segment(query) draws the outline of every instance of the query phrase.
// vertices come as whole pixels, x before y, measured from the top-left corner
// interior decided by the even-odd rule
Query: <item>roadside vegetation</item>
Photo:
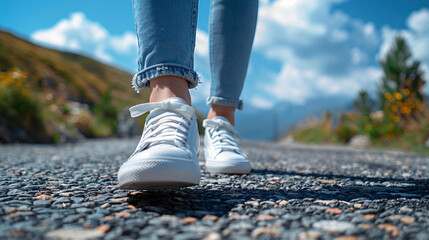
[[[39,88],[30,82],[28,78],[28,73],[18,68],[12,68],[11,70],[0,73],[0,113],[1,111],[0,123],[3,132],[8,132],[1,137],[6,139],[9,135],[11,142],[14,139],[24,139],[29,142],[49,143],[50,142],[60,142],[70,140],[64,138],[70,138],[77,139],[82,136],[89,137],[103,137],[115,135],[117,121],[117,107],[113,104],[108,90],[103,96],[91,109],[88,105],[76,102],[66,101],[62,99],[55,98],[53,93]]]
[[[387,55],[379,62],[384,74],[378,85],[376,99],[372,99],[366,90],[360,90],[354,102],[355,111],[341,113],[335,126],[333,125],[332,116],[329,112],[320,120],[314,120],[304,126],[300,126],[291,132],[295,140],[302,142],[313,143],[348,143],[354,137],[358,135],[366,136],[371,142],[370,147],[384,148],[429,153],[429,147],[425,145],[429,137],[429,111],[423,89],[425,82],[419,61],[413,59],[406,41],[403,37],[397,36]]]
[[[43,143],[55,143],[75,141],[83,138],[112,137],[117,136],[118,130],[118,119],[129,118],[128,107],[148,101],[149,92],[145,90],[138,94],[131,88],[131,74],[81,55],[53,50],[36,45],[6,32],[0,31],[0,143],[24,142]],[[145,115],[136,119],[141,128],[144,124]],[[202,117],[197,113],[200,133],[202,133]]]

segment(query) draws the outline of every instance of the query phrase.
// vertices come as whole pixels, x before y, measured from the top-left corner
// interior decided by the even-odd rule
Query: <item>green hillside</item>
[[[111,87],[111,95],[115,104],[119,106],[131,105],[137,103],[148,100],[148,95],[146,91],[139,95],[130,87],[132,75],[114,67],[103,64],[92,59],[81,55],[58,51],[38,46],[25,40],[19,38],[9,33],[0,31],[0,69],[2,72],[10,69],[14,67],[18,67],[28,73],[28,77],[31,82],[45,91],[49,89],[55,93],[55,97],[84,102],[92,106],[101,99],[103,93]]]
[[[104,137],[116,135],[117,115],[123,108],[148,101],[148,91],[143,91],[138,95],[131,87],[132,74],[81,55],[44,48],[6,32],[0,31],[0,71],[2,75],[0,82],[0,135],[19,133],[26,136],[25,142],[56,142],[61,141],[61,135],[81,135],[81,133],[87,137]],[[3,139],[0,137],[0,142],[9,142]],[[143,119],[139,119],[141,123]]]

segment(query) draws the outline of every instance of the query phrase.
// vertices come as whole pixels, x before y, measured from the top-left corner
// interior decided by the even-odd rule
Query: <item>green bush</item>
[[[104,92],[100,101],[95,104],[92,110],[95,116],[95,119],[90,125],[93,129],[97,137],[104,137],[113,135],[116,133],[117,121],[118,111],[116,106],[112,103],[111,90],[110,88]]]
[[[36,94],[30,90],[30,85],[27,79],[27,74],[19,69],[15,68],[9,71],[0,73],[0,110],[1,114],[0,119],[0,124],[4,125],[12,131],[15,130],[23,130],[27,133],[28,140],[41,142],[54,141],[54,137],[49,133],[45,125],[46,119],[41,102]]]
[[[349,142],[352,137],[358,134],[359,130],[358,126],[355,122],[359,115],[355,113],[349,113],[347,114],[341,114],[339,118],[338,124],[335,130],[335,134],[340,141],[344,143],[345,143]]]
[[[321,143],[338,142],[337,138],[332,132],[332,115],[330,112],[326,112],[322,120],[316,120],[311,123],[307,124],[303,126],[299,127],[292,132],[294,139],[300,142],[317,143]]]

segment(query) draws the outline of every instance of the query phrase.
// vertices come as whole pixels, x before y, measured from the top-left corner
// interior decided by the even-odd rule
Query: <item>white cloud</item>
[[[360,50],[359,48],[355,47],[351,49],[351,53],[352,63],[357,65],[363,62],[368,60],[368,58],[367,54]]]
[[[249,103],[255,107],[263,109],[270,109],[274,107],[274,103],[270,101],[268,101],[264,98],[260,96],[256,95],[257,96],[252,97]]]
[[[310,70],[302,71],[292,66],[293,65],[284,64],[280,72],[275,80],[273,84],[269,84],[265,85],[264,89],[274,95],[277,99],[282,100],[286,100],[290,102],[298,103],[302,103],[306,98],[310,97],[312,92],[313,92],[311,84],[307,84],[307,80],[315,78],[315,72]]]
[[[386,55],[390,48],[396,35],[401,33],[400,31],[391,29],[390,27],[386,26],[382,28],[382,37],[383,41],[380,47],[379,51],[376,56],[376,57],[378,60],[382,58]]]
[[[420,10],[412,13],[409,17],[407,21],[407,23],[410,29],[415,31],[419,33],[429,33],[429,28],[428,24],[429,20],[429,9],[425,8],[424,8]]]
[[[200,74],[201,80],[200,78],[201,83],[197,87],[195,90],[191,91],[191,95],[194,102],[205,102],[210,93],[210,75],[209,52],[209,37],[207,33],[202,30],[197,29],[196,34],[196,39],[194,55],[194,68],[196,72]]]
[[[209,38],[207,33],[202,30],[198,29],[197,28],[196,35],[196,39],[194,55],[194,67],[196,71],[203,75],[208,76],[209,76],[210,72],[209,57]]]
[[[372,76],[379,76],[377,69],[371,66],[370,58],[378,51],[379,41],[379,36],[372,23],[365,23],[358,19],[354,19],[340,11],[332,11],[332,6],[343,1],[339,0],[315,1],[311,0],[296,0],[284,1],[279,0],[260,5],[258,24],[255,39],[254,49],[262,54],[267,58],[278,61],[282,64],[281,70],[271,84],[266,84],[265,91],[272,94],[279,100],[284,100],[302,103],[307,99],[321,95],[344,94],[352,96],[361,88],[373,88],[377,79]]]
[[[272,39],[261,30],[257,33],[260,40],[255,43],[256,50],[262,52],[266,57],[280,61],[283,66],[271,85],[266,85],[264,90],[273,94],[279,100],[285,100],[298,103],[302,103],[309,98],[322,95],[345,95],[354,96],[356,92],[363,88],[373,92],[382,75],[382,70],[378,66],[374,66],[369,62],[374,55],[378,59],[385,55],[391,46],[396,35],[400,34],[407,39],[414,57],[422,62],[422,69],[428,77],[429,71],[429,15],[429,9],[424,8],[410,14],[407,20],[408,29],[392,29],[388,27],[383,28],[381,33],[381,46],[379,42],[379,36],[372,23],[364,23],[339,12],[330,13],[326,12],[318,13],[310,11],[297,10],[297,14],[302,14],[301,21],[312,21],[317,18],[319,22],[324,23],[328,34],[323,35],[317,34],[313,36],[304,32],[313,30],[299,27],[299,31],[288,25],[274,25],[265,19],[260,20],[263,28],[271,28],[270,33],[274,34]],[[282,3],[278,5],[272,4],[267,4],[271,11],[280,11]],[[320,1],[316,4],[326,5],[319,8],[327,10],[326,6],[336,1],[324,2]],[[425,84],[425,91],[429,93],[429,84]],[[308,37],[300,43],[297,41],[304,36]],[[271,14],[266,14],[267,19],[272,19]],[[306,15],[314,16],[313,20]],[[286,32],[296,32],[290,35]],[[297,6],[306,2],[302,1]],[[294,39],[288,39],[292,35]]]
[[[277,76],[272,84],[266,85],[262,88],[267,92],[271,93],[276,99],[291,102],[298,104],[302,104],[309,98],[316,96],[339,95],[352,97],[362,88],[373,90],[376,86],[374,83],[381,77],[381,73],[380,69],[373,67],[360,68],[350,71],[348,75],[344,76],[340,75],[336,76],[325,75],[313,70],[303,69],[298,69],[291,65],[284,64],[280,72]]]
[[[131,32],[126,32],[121,36],[112,36],[110,40],[110,45],[116,52],[121,53],[137,52],[137,41],[136,34]]]
[[[424,8],[420,10],[412,13],[409,17],[407,22],[410,29],[409,35],[409,39],[412,50],[415,57],[425,62],[427,68],[429,65],[429,50],[428,52],[429,46],[429,9]]]
[[[192,99],[193,102],[206,102],[206,100],[210,94],[210,82],[205,80],[207,79],[203,76],[202,82],[195,88],[190,90],[190,92]]]
[[[133,33],[129,32],[125,32],[122,36],[115,36],[110,34],[102,25],[97,22],[87,19],[84,13],[80,12],[76,12],[71,14],[69,18],[62,19],[56,24],[50,28],[36,31],[30,36],[34,41],[53,47],[59,48],[63,50],[70,50],[75,52],[79,52],[93,56],[96,58],[105,62],[111,62],[114,60],[111,53],[123,54],[130,53],[132,49],[136,54],[137,44],[137,40]]]
[[[333,42],[342,42],[348,39],[348,35],[349,36],[347,32],[343,30],[337,29],[333,29],[331,33],[332,34],[331,39],[332,37]]]
[[[207,33],[199,29],[197,29],[196,35],[196,39],[195,54],[207,57],[209,56],[209,38]]]
[[[118,59],[130,59],[136,63],[138,48],[137,39],[135,33],[127,31],[120,35],[112,35],[100,24],[87,18],[83,12],[76,12],[71,14],[68,18],[61,19],[57,24],[47,29],[38,30],[30,36],[36,42],[63,50],[81,53],[97,58],[99,60],[124,66],[128,63],[118,62]],[[209,54],[209,40],[207,33],[197,28],[196,37],[195,56],[195,69],[202,77],[203,84],[198,86],[198,90],[191,92],[194,99],[200,101],[205,101],[210,92],[210,83],[206,80],[210,77]]]

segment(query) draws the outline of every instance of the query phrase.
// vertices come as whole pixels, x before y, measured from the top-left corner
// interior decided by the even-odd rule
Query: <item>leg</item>
[[[152,84],[150,84],[150,93],[149,102],[160,102],[173,97],[178,97],[186,101],[191,106],[191,99],[190,94],[188,88],[188,84],[187,80],[181,77],[175,76],[162,76],[151,80]]]
[[[234,108],[242,109],[242,101],[238,99],[241,93],[246,73],[256,25],[258,2],[257,0],[246,1],[236,0],[212,0],[210,20],[210,59],[212,80],[211,91],[211,95],[208,99],[208,104],[212,105],[208,118],[210,119],[219,116],[225,116],[232,124],[234,121]]]
[[[139,46],[139,71],[132,80],[133,86],[138,92],[141,88],[150,87],[150,103],[139,104],[130,108],[131,116],[136,117],[148,112],[142,136],[134,153],[122,165],[118,172],[118,180],[120,188],[131,189],[152,189],[175,188],[198,184],[201,176],[198,160],[199,144],[198,129],[194,109],[190,106],[191,101],[188,89],[196,86],[198,82],[198,76],[193,69],[193,60],[198,3],[197,0],[190,1],[164,0],[133,0],[134,15]]]
[[[212,79],[211,94],[207,102],[212,105],[207,119],[202,123],[205,128],[204,145],[204,150],[206,162],[206,167],[208,171],[218,173],[249,173],[251,170],[251,165],[247,157],[240,148],[236,140],[237,133],[233,126],[234,122],[234,112],[235,108],[242,109],[242,102],[239,98],[241,93],[245,77],[256,25],[258,1],[256,0],[243,1],[239,0],[212,0],[210,27],[210,58]]]
[[[139,71],[133,79],[133,87],[138,91],[143,88],[150,87],[151,91],[150,101],[161,101],[171,97],[180,97],[190,104],[190,97],[188,89],[196,86],[198,82],[198,76],[193,69],[193,59],[195,44],[195,38],[198,1],[187,1],[165,0],[161,1],[151,0],[133,0],[133,6],[139,49]]]

